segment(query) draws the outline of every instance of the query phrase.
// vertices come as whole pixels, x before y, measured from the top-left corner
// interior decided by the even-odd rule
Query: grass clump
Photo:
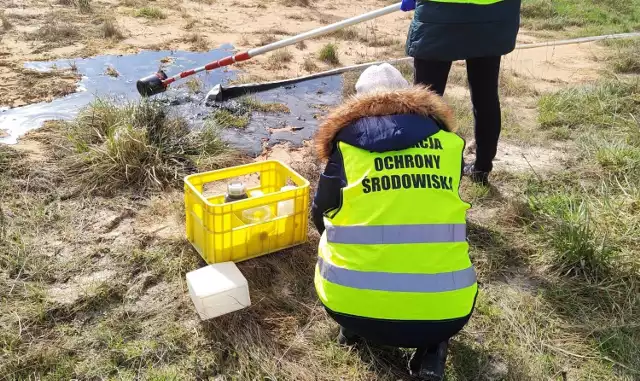
[[[609,65],[615,73],[622,74],[640,74],[640,38],[633,39],[623,39],[607,41],[605,44],[615,49],[615,52],[608,58]]]
[[[60,5],[77,7],[76,8],[82,13],[90,13],[92,10],[91,4],[91,0],[59,0],[58,2]]]
[[[201,51],[205,51],[209,49],[208,41],[205,36],[202,35],[197,33],[193,33],[188,35],[184,38],[184,41],[190,43],[195,50]]]
[[[334,65],[338,65],[340,62],[336,45],[329,43],[322,47],[318,54],[318,58],[322,61],[329,64]]]
[[[540,227],[554,249],[556,266],[563,272],[582,276],[598,282],[615,272],[620,276],[624,274],[636,274],[640,268],[640,264],[632,259],[638,239],[628,237],[640,237],[640,221],[636,218],[640,199],[640,131],[638,121],[640,114],[640,80],[629,81],[604,81],[593,85],[568,89],[544,96],[540,101],[540,119],[543,127],[571,130],[578,146],[579,153],[575,160],[576,174],[557,175],[545,180],[538,178],[528,187],[527,192],[531,208],[541,221]]]
[[[309,0],[282,0],[282,4],[288,7],[296,7],[294,6],[303,7],[310,7],[311,5],[311,1]]]
[[[524,27],[535,30],[566,30],[570,35],[577,36],[598,35],[603,34],[636,31],[640,26],[640,0],[608,1],[587,0],[589,1],[575,0],[523,0],[521,12]]]
[[[320,68],[318,66],[312,58],[308,57],[306,57],[301,65],[301,68],[306,71],[311,73],[316,71]]]
[[[197,78],[190,78],[185,84],[190,93],[195,94],[200,93],[202,90],[203,83]]]
[[[552,261],[561,273],[587,277],[592,280],[599,280],[610,274],[617,257],[618,250],[606,234],[602,234],[602,229],[594,219],[593,212],[590,202],[571,190],[556,188],[551,191],[545,191],[545,183],[536,183],[539,187],[530,188],[527,193],[532,212],[535,214],[540,229],[554,250]]]
[[[108,66],[105,70],[105,75],[110,76],[115,78],[119,77],[120,73],[112,66]]]
[[[630,128],[637,125],[637,119],[640,115],[640,78],[629,81],[607,81],[584,87],[577,87],[564,90],[557,93],[544,95],[539,100],[539,122],[543,128],[565,127],[573,130],[583,128],[595,127],[600,128],[609,128],[623,126]]]
[[[261,101],[254,97],[247,96],[240,99],[239,101],[242,106],[246,108],[250,111],[256,111],[266,113],[290,113],[289,107],[284,104],[280,103],[266,103]]]
[[[289,63],[294,59],[293,55],[290,51],[286,50],[280,50],[271,54],[267,62],[267,68],[271,70],[279,70],[287,68]]]
[[[235,128],[242,129],[246,127],[249,123],[249,115],[245,113],[239,115],[229,110],[220,108],[214,111],[210,114],[208,120],[213,121],[212,125],[218,126],[222,128]]]
[[[65,123],[61,126],[66,136],[63,146],[69,151],[66,160],[69,174],[76,177],[90,191],[112,192],[119,189],[132,187],[139,190],[162,189],[171,186],[178,186],[183,176],[197,169],[197,160],[200,155],[217,156],[223,155],[228,150],[214,130],[206,129],[202,132],[192,132],[184,119],[168,115],[160,104],[148,101],[121,106],[100,99],[83,110],[73,122]]]
[[[13,25],[7,17],[4,12],[3,10],[1,14],[0,12],[0,20],[2,27],[3,30],[7,31],[13,28]]]
[[[104,20],[101,26],[101,33],[103,38],[109,39],[120,40],[124,39],[124,35],[116,21],[112,18],[108,18]]]
[[[263,34],[260,36],[259,45],[261,45],[262,46],[270,44],[277,41],[278,40],[276,36],[272,34]]]
[[[357,29],[353,28],[344,28],[346,29],[341,29],[331,34],[330,36],[339,39],[350,41],[354,41],[358,39],[359,38],[359,34]]]
[[[53,19],[49,19],[41,27],[27,37],[33,40],[39,40],[54,43],[65,43],[76,40],[81,36],[76,25],[68,23],[59,22]]]
[[[166,19],[167,17],[165,13],[160,9],[156,7],[151,6],[147,6],[141,8],[136,11],[135,16],[137,17],[141,17],[149,19]]]

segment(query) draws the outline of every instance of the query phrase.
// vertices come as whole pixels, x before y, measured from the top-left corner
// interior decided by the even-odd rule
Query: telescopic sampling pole
[[[231,65],[237,62],[245,61],[257,56],[285,47],[295,44],[301,41],[328,34],[344,28],[380,17],[400,10],[401,3],[398,3],[367,13],[357,16],[294,36],[260,47],[256,48],[217,60],[200,67],[182,72],[174,76],[169,77],[161,70],[154,74],[138,80],[136,84],[138,92],[143,96],[150,96],[164,92],[170,84],[178,80],[195,74],[199,72],[212,70]]]

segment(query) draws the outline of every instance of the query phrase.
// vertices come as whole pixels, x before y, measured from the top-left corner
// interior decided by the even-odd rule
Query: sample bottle
[[[241,182],[236,181],[228,184],[227,187],[227,192],[225,196],[225,203],[236,201],[248,198],[245,185]]]
[[[288,200],[278,202],[277,207],[277,216],[281,216],[290,215],[294,213],[294,202],[293,198]],[[288,185],[281,188],[281,191],[291,190],[296,188],[297,187],[293,186]]]

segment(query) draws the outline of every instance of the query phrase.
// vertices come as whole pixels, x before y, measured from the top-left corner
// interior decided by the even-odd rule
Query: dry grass
[[[288,7],[311,7],[311,1],[309,0],[281,0],[282,4]]]
[[[286,18],[294,20],[301,21],[306,20],[306,17],[303,15],[296,13],[292,14],[289,14],[285,15]]]
[[[120,189],[132,187],[140,191],[178,186],[183,176],[197,169],[196,163],[200,155],[208,155],[218,157],[226,152],[226,147],[211,128],[198,133],[191,132],[183,119],[168,116],[161,105],[147,101],[122,107],[106,101],[96,101],[81,113],[74,122],[60,124],[60,128],[68,138],[58,143],[68,152],[64,159],[69,175],[75,177],[85,190],[103,193],[112,193]]]
[[[329,35],[329,37],[333,37],[339,39],[350,41],[354,41],[358,40],[359,36],[360,36],[358,30],[354,28],[344,28],[346,29],[341,29]]]
[[[255,111],[259,112],[268,113],[290,113],[289,107],[284,104],[280,103],[266,103],[261,101],[254,97],[247,96],[240,99],[239,101],[241,105],[251,112]]]
[[[2,28],[5,31],[7,31],[13,28],[13,25],[7,17],[4,12],[3,10],[1,14],[0,12],[0,20]]]
[[[105,75],[110,76],[115,78],[119,77],[120,73],[112,66],[108,66],[105,70]]]
[[[185,82],[185,85],[191,94],[197,94],[202,92],[203,84],[198,78],[191,78]]]
[[[135,16],[150,19],[166,19],[167,17],[165,13],[160,9],[156,7],[150,6],[146,6],[139,9],[135,12]]]
[[[135,8],[139,7],[144,4],[143,3],[142,0],[122,0],[118,3],[122,6],[131,8]]]
[[[198,33],[194,33],[187,35],[184,39],[185,42],[190,43],[193,49],[197,51],[205,51],[209,50],[209,43],[206,37]]]
[[[310,57],[306,57],[301,65],[301,68],[306,71],[310,73],[312,73],[318,70],[319,68],[315,61]]]
[[[501,96],[508,97],[528,97],[537,96],[540,94],[524,79],[520,78],[516,72],[507,73],[503,70],[500,74],[499,83]]]
[[[82,13],[88,13],[92,12],[91,0],[58,0],[58,4],[75,7]]]
[[[115,19],[111,18],[106,18],[102,24],[101,29],[101,33],[103,38],[113,39],[116,40],[120,40],[124,39],[124,35],[120,27]]]
[[[287,36],[293,35],[292,34],[292,33],[284,29],[283,29],[276,27],[272,27],[263,32],[270,35]]]
[[[79,39],[81,36],[78,29],[78,26],[65,22],[56,21],[54,17],[50,17],[40,28],[28,35],[28,38],[32,40],[38,40],[53,43],[69,43]]]
[[[271,34],[261,34],[259,41],[259,45],[262,46],[270,44],[277,41],[278,40],[277,37]]]
[[[399,43],[396,39],[388,37],[381,37],[374,28],[367,28],[363,34],[355,28],[344,28],[333,33],[329,36],[346,41],[358,41],[370,47],[387,47],[395,45]]]
[[[303,50],[307,49],[307,45],[305,41],[300,41],[294,45],[299,50]]]
[[[270,70],[281,70],[287,68],[289,63],[294,59],[293,55],[290,51],[286,50],[279,50],[275,52],[270,55],[267,61],[266,68]]]
[[[37,132],[44,147],[37,160],[11,147],[0,145],[0,292],[3,312],[0,316],[0,375],[7,380],[77,380],[120,379],[161,380],[380,380],[385,381],[410,380],[404,367],[411,352],[365,344],[345,349],[334,343],[338,328],[319,304],[312,282],[319,236],[310,228],[308,244],[238,264],[249,283],[253,306],[208,322],[199,322],[184,286],[185,273],[205,265],[185,239],[184,210],[181,175],[242,162],[223,155],[210,155],[207,142],[220,143],[211,122],[202,133],[182,128],[179,122],[164,123],[156,114],[95,105],[75,122]],[[469,251],[481,282],[476,309],[467,327],[451,341],[447,381],[486,381],[573,380],[630,381],[640,376],[640,286],[639,238],[640,172],[639,87],[630,74],[618,76],[625,81],[602,82],[543,95],[539,105],[541,128],[560,132],[577,148],[566,167],[562,162],[553,171],[498,171],[493,174],[493,188],[476,187],[463,180],[462,195],[475,204],[468,217]],[[309,155],[293,167],[312,183],[311,195],[322,166]],[[609,4],[624,9],[630,2],[574,2],[573,6],[592,16]],[[98,178],[113,185],[109,197],[76,191]],[[468,97],[455,105],[467,136],[473,123]],[[501,90],[517,98],[538,96],[503,80]],[[550,5],[552,19],[561,19],[566,0],[534,2]],[[601,16],[625,26],[630,20],[616,9]],[[31,91],[57,91],[58,84],[53,77],[46,88],[36,89],[38,82],[20,84]],[[181,135],[205,134],[192,142],[152,137]],[[246,98],[247,108],[279,108]],[[119,142],[117,148],[109,146],[110,134]],[[82,169],[82,174],[68,170],[73,163]],[[533,8],[525,6],[525,23]],[[198,143],[192,154],[182,151]],[[159,187],[153,177],[168,181]]]
[[[609,55],[608,60],[609,65],[615,73],[622,74],[640,74],[640,38],[633,39],[622,39],[618,40],[604,41],[604,44],[615,51]]]
[[[322,61],[329,64],[334,65],[338,65],[340,62],[336,45],[329,43],[324,45],[318,53],[318,58]]]

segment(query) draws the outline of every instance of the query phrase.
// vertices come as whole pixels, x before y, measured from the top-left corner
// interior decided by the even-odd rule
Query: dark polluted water
[[[30,62],[25,64],[26,68],[41,71],[69,68],[71,64],[75,64],[78,72],[82,77],[78,84],[78,92],[54,100],[11,109],[0,107],[0,130],[8,135],[0,139],[0,143],[14,144],[20,136],[43,125],[46,120],[69,120],[74,118],[81,109],[97,98],[111,99],[120,102],[140,100],[135,84],[137,80],[155,72],[161,67],[170,76],[224,57],[233,52],[232,47],[228,45],[208,52],[164,51],[146,51],[130,55],[107,55],[81,59],[67,59],[44,62]],[[269,146],[282,142],[289,142],[296,146],[312,137],[318,125],[316,118],[328,106],[337,104],[342,98],[342,77],[336,76],[308,81],[255,94],[254,97],[263,102],[275,102],[287,105],[292,112],[288,114],[271,114],[253,113],[249,125],[243,129],[224,129],[223,136],[229,143],[254,155],[259,154],[265,145]],[[205,105],[204,99],[207,91],[217,84],[225,84],[236,77],[238,72],[231,67],[198,74],[194,76],[202,83],[202,91],[194,94],[187,89],[186,79],[174,83],[168,91],[154,97],[165,103],[169,109],[189,120],[195,128],[199,128],[213,109]],[[110,66],[120,74],[116,77],[104,74]]]

